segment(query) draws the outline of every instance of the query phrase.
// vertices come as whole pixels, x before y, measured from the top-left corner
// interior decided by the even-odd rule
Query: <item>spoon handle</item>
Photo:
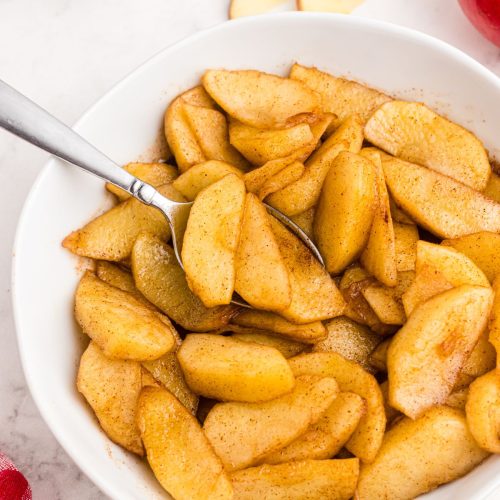
[[[123,189],[144,203],[151,204],[155,195],[160,196],[153,187],[137,178],[116,164],[74,131],[45,110],[1,80],[0,81],[0,126],[26,141]]]

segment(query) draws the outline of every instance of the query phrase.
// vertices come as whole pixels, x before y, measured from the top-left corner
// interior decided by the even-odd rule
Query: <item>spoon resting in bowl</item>
[[[181,257],[182,241],[193,202],[177,202],[169,199],[162,195],[152,186],[124,170],[73,130],[45,110],[1,80],[0,81],[0,126],[17,136],[57,157],[105,180],[124,190],[144,204],[154,207],[161,211],[167,220],[171,230],[174,251],[179,264],[183,267]],[[281,222],[297,236],[324,267],[324,262],[319,251],[312,241],[298,225],[273,207],[266,205],[268,212]],[[233,296],[232,303],[246,307],[251,307],[239,298]]]

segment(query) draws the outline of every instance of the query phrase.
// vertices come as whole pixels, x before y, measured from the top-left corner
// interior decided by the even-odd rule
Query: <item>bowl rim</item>
[[[429,49],[438,50],[460,62],[498,88],[500,93],[500,78],[468,54],[444,41],[417,30],[385,21],[351,15],[317,12],[295,12],[291,11],[251,16],[222,22],[187,36],[161,49],[143,62],[106,90],[103,95],[87,108],[71,127],[77,130],[91,113],[110,98],[114,92],[127,85],[130,79],[144,71],[160,59],[186,45],[219,31],[223,31],[227,26],[255,24],[272,19],[277,22],[291,18],[301,18],[309,21],[330,19],[333,24],[340,23],[351,25],[353,29],[369,27],[376,30],[409,39]],[[78,467],[100,491],[113,498],[115,494],[113,484],[95,470],[72,449],[63,433],[59,432],[57,424],[51,420],[47,407],[48,403],[39,392],[33,390],[33,380],[25,354],[26,350],[25,340],[27,336],[22,334],[21,317],[23,313],[16,280],[19,261],[16,257],[21,244],[22,236],[38,186],[59,159],[51,156],[44,164],[35,179],[24,202],[16,227],[12,253],[11,276],[11,299],[18,349],[26,384],[38,410],[44,421],[59,444]],[[485,484],[477,493],[484,498],[499,485]]]

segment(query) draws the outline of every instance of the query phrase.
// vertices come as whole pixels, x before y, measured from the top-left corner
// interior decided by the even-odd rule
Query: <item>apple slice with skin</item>
[[[286,3],[287,0],[232,0],[229,9],[229,18],[234,19],[242,17],[251,16],[265,13],[282,4]]]
[[[309,11],[330,12],[348,14],[352,12],[357,7],[362,4],[364,0],[297,0],[296,2],[298,11]]]
[[[437,295],[415,309],[404,326],[394,337],[388,350],[387,361],[390,405],[411,418],[417,418],[430,408],[444,403],[452,391],[459,373],[486,326],[494,295],[491,288],[469,285],[463,285]]]

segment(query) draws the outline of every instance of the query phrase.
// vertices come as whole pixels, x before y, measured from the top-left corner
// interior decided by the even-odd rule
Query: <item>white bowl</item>
[[[294,61],[360,80],[401,98],[422,100],[477,133],[492,153],[499,157],[500,103],[500,80],[479,64],[459,51],[435,39],[407,29],[350,16],[296,13],[287,13],[228,22],[193,36],[159,53],[116,86],[94,105],[78,122],[75,129],[118,163],[134,160],[149,147],[159,128],[166,105],[179,92],[196,84],[205,68],[252,68],[285,74]],[[90,219],[108,202],[101,181],[53,158],[46,165],[35,183],[27,200],[19,224],[14,252],[13,273],[13,302],[21,357],[28,385],[42,415],[61,445],[87,475],[110,497],[122,500],[167,497],[145,464],[109,441],[101,431],[94,417],[75,387],[75,373],[83,345],[73,318],[73,295],[79,276],[77,259],[61,247],[63,237]],[[429,494],[426,498],[481,499],[500,484],[497,457],[488,460],[466,477]]]

